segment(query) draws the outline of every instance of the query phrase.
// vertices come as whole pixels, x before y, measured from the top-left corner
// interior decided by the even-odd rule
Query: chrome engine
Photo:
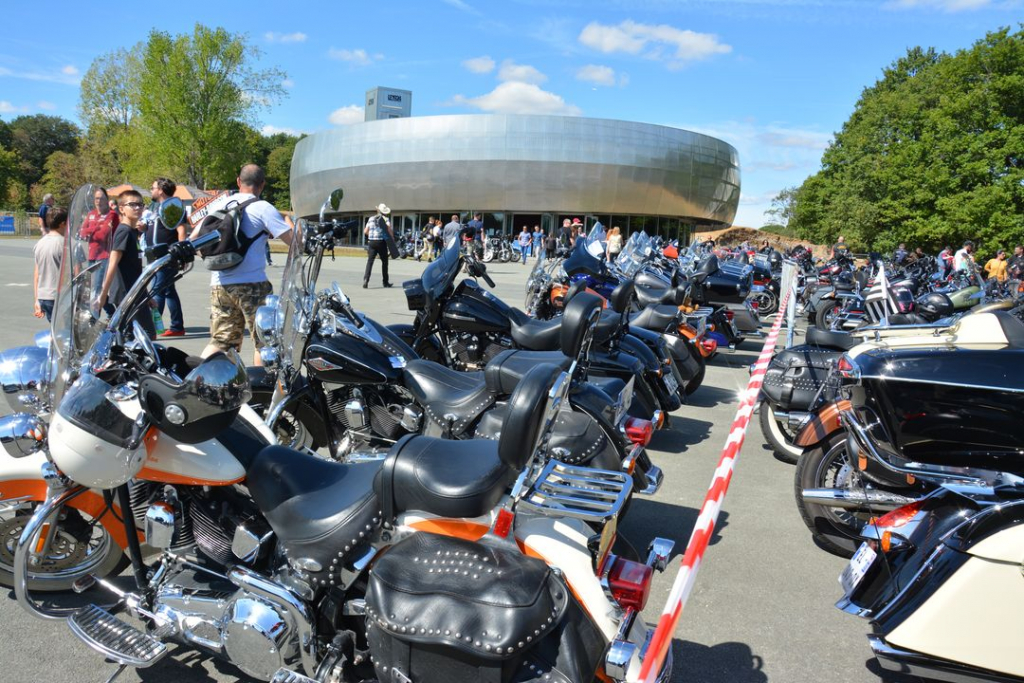
[[[493,333],[484,333],[479,335],[468,332],[461,332],[448,335],[448,351],[457,370],[481,370],[486,366],[487,362],[503,351],[513,347],[513,340],[508,335]]]
[[[228,577],[209,579],[207,572],[184,568],[170,571],[158,588],[152,610],[165,629],[171,631],[170,637],[226,658],[249,675],[261,680],[270,680],[280,667],[299,668],[300,633],[309,631],[310,626],[286,600],[277,600],[264,593],[258,594],[236,584],[236,570]],[[258,576],[258,581],[265,585],[275,585],[270,580]],[[283,593],[288,589],[278,585],[277,589]],[[241,570],[246,576],[253,573]]]

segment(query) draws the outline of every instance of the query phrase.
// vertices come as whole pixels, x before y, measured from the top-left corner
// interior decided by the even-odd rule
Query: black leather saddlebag
[[[765,397],[777,411],[807,411],[826,379],[832,365],[837,361],[843,352],[803,345],[793,347],[781,352],[773,358],[765,375],[762,388]]]
[[[562,580],[554,575],[543,561],[523,555],[515,546],[508,547],[486,540],[478,542],[419,532],[390,548],[375,564],[370,573],[366,599],[367,638],[379,681],[516,683],[545,679],[553,681],[590,680],[604,645],[599,633],[584,618],[584,630],[574,629],[572,643],[565,655],[538,658],[542,641],[564,634],[566,617],[573,620],[576,604]]]

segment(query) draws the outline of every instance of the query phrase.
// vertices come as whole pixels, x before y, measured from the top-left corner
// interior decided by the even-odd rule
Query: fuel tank
[[[401,382],[404,360],[364,340],[341,333],[326,337],[318,334],[311,337],[305,352],[305,362],[311,376],[323,382],[333,384],[379,384]]]
[[[454,294],[445,304],[442,313],[443,326],[453,331],[477,333],[495,332],[506,333],[510,330],[510,307],[498,298],[483,290],[473,280],[465,280],[458,285]]]

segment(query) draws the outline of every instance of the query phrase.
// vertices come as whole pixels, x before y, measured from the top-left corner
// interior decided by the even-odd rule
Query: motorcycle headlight
[[[11,409],[16,412],[23,410],[28,406],[38,405],[42,398],[40,391],[46,378],[48,365],[48,350],[35,346],[24,346],[0,352],[0,385]]]
[[[275,345],[279,342],[280,338],[278,322],[278,306],[263,305],[257,309],[255,317],[255,326],[258,337],[263,344],[269,346]]]

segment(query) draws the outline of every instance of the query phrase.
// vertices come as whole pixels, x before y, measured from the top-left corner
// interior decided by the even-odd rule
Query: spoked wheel
[[[871,514],[805,502],[802,495],[803,489],[820,488],[831,488],[839,490],[860,490],[864,484],[861,475],[850,458],[845,432],[840,431],[817,447],[808,451],[799,459],[795,476],[795,489],[797,506],[804,521],[818,545],[829,552],[844,557],[851,557],[860,544],[860,531],[870,518]]]
[[[499,257],[499,261],[502,263],[508,263],[511,258],[511,254],[505,250],[501,250]]]
[[[80,511],[66,506],[60,513],[59,521],[49,545],[49,550],[41,563],[29,569],[27,585],[30,590],[48,592],[69,590],[77,579],[89,574],[102,578],[120,573],[130,562],[99,520],[88,520]],[[0,584],[12,588],[16,546],[34,511],[36,502],[27,507],[0,515]]]
[[[518,263],[521,258],[521,252],[513,250],[510,255],[510,259],[512,263]]]
[[[796,435],[790,428],[787,422],[778,419],[775,414],[774,407],[766,401],[762,401],[759,410],[759,418],[762,434],[780,460],[790,464],[796,464],[804,450],[794,444]]]
[[[286,406],[274,427],[274,432],[279,445],[296,450],[312,450],[313,442],[313,437],[307,426],[301,421],[295,413],[292,406]],[[249,404],[260,416],[265,418],[265,414],[271,400],[271,394],[254,394],[253,399]]]

